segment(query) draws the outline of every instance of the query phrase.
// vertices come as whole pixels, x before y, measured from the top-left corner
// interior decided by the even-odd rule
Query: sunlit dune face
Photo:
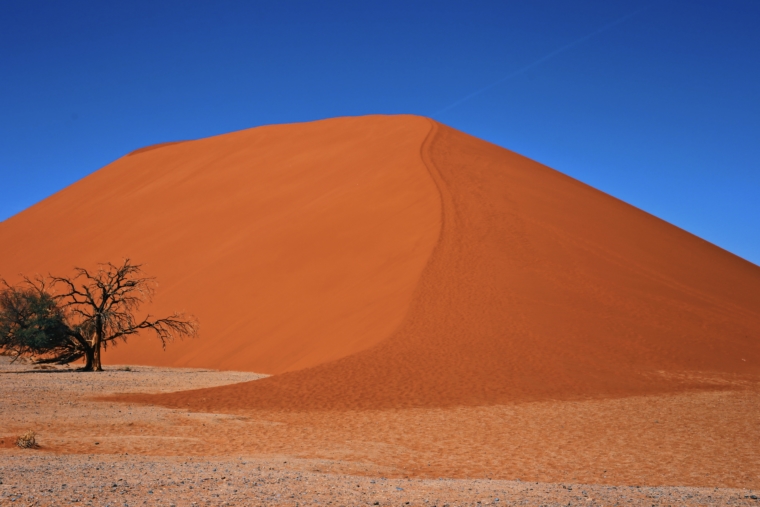
[[[202,338],[173,344],[165,352],[148,340],[109,350],[108,361],[237,369],[279,374],[263,381],[152,399],[171,405],[209,410],[251,408],[306,410],[479,406],[533,400],[611,397],[701,389],[727,389],[760,376],[760,269],[665,222],[524,157],[423,118],[371,116],[260,128],[133,153],[1,225],[2,245],[18,244],[36,230],[29,248],[0,250],[2,272],[65,271],[69,266],[127,255],[142,262],[161,284],[153,311],[185,310],[199,316]]]
[[[192,366],[275,373],[312,366],[363,350],[385,339],[400,323],[440,231],[440,198],[420,156],[420,147],[430,130],[430,123],[421,117],[346,118],[304,124],[263,127],[196,141],[160,145],[136,151],[0,225],[0,273],[9,276],[19,273],[50,272],[67,275],[74,265],[86,266],[129,256],[160,282],[154,305],[145,308],[156,315],[182,309],[197,316],[201,326],[200,338],[170,345],[165,352],[152,338],[133,340],[106,353],[104,363]]]

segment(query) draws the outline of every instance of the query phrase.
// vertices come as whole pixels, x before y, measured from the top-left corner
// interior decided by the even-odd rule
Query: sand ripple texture
[[[9,365],[6,357],[0,360],[0,505],[441,505],[759,505],[752,497],[760,483],[759,424],[760,391],[751,387],[726,391],[619,399],[530,403],[491,407],[310,413],[253,411],[225,414],[185,411],[153,406],[96,401],[93,397],[114,392],[151,392],[253,380],[256,374],[132,366],[128,372],[116,366],[101,374],[56,370],[35,370],[28,364]],[[38,433],[40,448],[22,451],[13,445],[14,437],[31,428]]]

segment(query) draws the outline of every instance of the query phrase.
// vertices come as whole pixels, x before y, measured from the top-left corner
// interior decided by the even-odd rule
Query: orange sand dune
[[[204,410],[233,410],[246,407],[277,409],[365,409],[495,404],[517,400],[639,394],[724,386],[742,378],[756,379],[760,373],[760,268],[652,216],[548,168],[493,145],[432,122],[421,154],[441,197],[442,231],[419,281],[403,322],[388,338],[373,347],[330,363],[250,383],[143,398],[152,402]]]
[[[202,410],[252,408],[297,409],[428,407],[495,404],[515,400],[637,394],[717,387],[760,375],[760,268],[635,208],[526,158],[423,118],[374,116],[261,128],[134,153],[0,225],[0,273],[54,270],[128,255],[145,263],[163,284],[154,311],[183,308],[199,315],[203,338],[171,346],[166,353],[145,341],[117,349],[107,357],[112,362],[207,366],[284,374],[250,383],[140,399]]]
[[[145,271],[161,283],[151,312],[163,314],[182,309],[197,315],[201,325],[201,337],[169,345],[165,353],[156,341],[147,337],[107,351],[105,363],[208,367],[274,373],[315,365],[367,348],[386,338],[402,321],[421,272],[430,255],[440,228],[440,206],[437,192],[420,157],[420,147],[431,126],[421,117],[343,118],[304,124],[262,127],[200,140],[139,149],[18,215],[0,223],[0,274],[10,279],[19,273],[69,274],[72,268],[127,257],[145,264]]]

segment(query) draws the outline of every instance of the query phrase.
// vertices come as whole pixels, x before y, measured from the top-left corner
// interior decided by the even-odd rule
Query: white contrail
[[[620,18],[604,26],[589,34],[567,44],[553,51],[533,62],[507,75],[496,81],[473,92],[436,112],[434,115],[439,115],[467,101],[484,92],[509,80],[527,71],[528,70],[541,64],[553,57],[568,50],[581,43],[609,29],[622,23],[642,11],[641,9]]]

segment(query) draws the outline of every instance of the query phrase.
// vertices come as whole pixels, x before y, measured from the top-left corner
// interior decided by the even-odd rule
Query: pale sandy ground
[[[36,370],[29,364],[9,365],[6,357],[0,361],[0,505],[375,505],[664,505],[756,505],[758,478],[758,392],[754,390],[651,398],[645,403],[637,399],[562,402],[562,406],[543,404],[440,410],[291,414],[260,412],[229,414],[191,413],[157,407],[93,401],[91,397],[120,392],[156,392],[218,385],[257,378],[251,373],[140,367],[120,372],[115,365],[102,374]],[[24,451],[13,446],[13,437],[30,428],[39,434],[40,449]],[[614,430],[594,426],[594,421],[629,414]],[[566,438],[558,443],[557,431],[566,429]],[[635,427],[651,417],[650,428]],[[703,487],[673,487],[666,484],[683,484]]]
[[[649,506],[714,505],[719,506],[758,505],[748,490],[660,487],[623,487],[575,484],[555,484],[503,481],[449,479],[435,480],[405,480],[310,472],[292,469],[288,460],[264,460],[240,457],[200,459],[195,458],[96,456],[67,456],[23,455],[5,455],[1,466],[0,505],[183,505],[325,505],[344,506],[363,505],[430,506],[465,505],[588,506],[621,505]]]

